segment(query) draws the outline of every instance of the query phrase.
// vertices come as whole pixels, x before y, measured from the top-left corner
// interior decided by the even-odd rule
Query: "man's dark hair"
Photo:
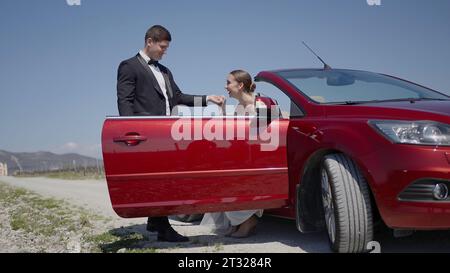
[[[160,25],[154,25],[147,30],[145,37],[145,42],[147,42],[147,39],[150,38],[155,42],[166,41],[171,41],[171,35],[170,33],[167,29]]]

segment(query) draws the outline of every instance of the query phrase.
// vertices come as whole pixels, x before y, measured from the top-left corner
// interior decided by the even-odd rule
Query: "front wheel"
[[[321,177],[322,199],[326,225],[331,247],[334,251],[342,253],[363,252],[367,250],[368,244],[373,238],[372,212],[368,185],[353,160],[342,154],[332,154],[324,157],[321,168]]]

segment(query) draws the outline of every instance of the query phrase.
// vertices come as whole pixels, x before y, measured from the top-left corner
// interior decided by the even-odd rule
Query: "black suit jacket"
[[[117,83],[117,96],[118,108],[120,116],[131,116],[154,115],[159,116],[166,115],[166,108],[165,99],[161,89],[155,77],[148,66],[139,54],[120,63],[118,70]],[[177,105],[181,104],[189,106],[194,106],[194,99],[197,97],[201,98],[202,106],[206,106],[206,96],[198,96],[183,94],[174,81],[172,74],[168,68],[160,64],[158,64],[160,70],[163,74],[166,80],[166,87],[168,94],[170,109]]]

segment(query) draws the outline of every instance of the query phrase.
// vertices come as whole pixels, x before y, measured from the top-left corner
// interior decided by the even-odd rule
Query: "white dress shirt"
[[[162,73],[158,67],[154,65],[148,65],[157,80],[157,81],[164,96],[166,104],[166,115],[169,116],[171,115],[169,101],[167,96],[166,87],[165,81]],[[149,57],[141,50],[139,53],[141,56],[145,61],[147,63],[149,62],[151,58]]]

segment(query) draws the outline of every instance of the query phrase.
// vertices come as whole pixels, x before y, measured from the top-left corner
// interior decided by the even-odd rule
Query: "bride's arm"
[[[219,104],[220,115],[222,116],[226,116],[226,99],[224,99],[222,104],[220,106]]]

